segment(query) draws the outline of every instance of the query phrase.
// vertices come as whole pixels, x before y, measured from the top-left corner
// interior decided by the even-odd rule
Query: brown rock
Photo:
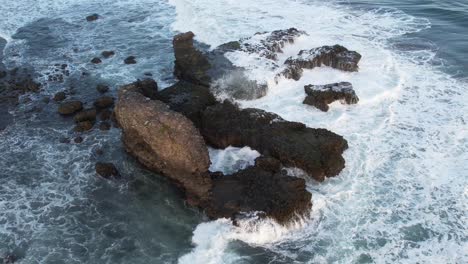
[[[96,90],[100,93],[105,93],[109,91],[109,86],[102,84],[98,84],[96,88]]]
[[[95,169],[97,174],[102,177],[107,179],[112,177],[115,178],[119,177],[120,176],[118,171],[114,164],[110,163],[97,162],[95,165]]]
[[[83,132],[91,130],[94,124],[93,122],[89,121],[85,121],[81,122],[78,122],[75,127],[74,130],[76,132]]]
[[[94,122],[96,120],[96,116],[97,114],[96,109],[92,108],[93,109],[86,109],[79,112],[74,116],[74,121],[77,122],[90,121]]]
[[[113,106],[114,102],[114,98],[109,96],[103,96],[99,98],[94,102],[94,106],[99,109],[104,109]]]
[[[101,121],[105,121],[110,119],[112,115],[112,111],[108,109],[104,109],[106,110],[101,111],[100,115],[100,119]]]
[[[75,100],[73,101],[68,101],[60,104],[58,108],[58,112],[63,115],[70,115],[75,113],[81,110],[83,106],[82,102]]]
[[[66,99],[66,96],[65,92],[59,92],[55,94],[53,98],[54,101],[58,102],[62,101]]]
[[[101,131],[105,131],[110,130],[111,126],[110,123],[106,122],[101,122],[99,127]]]

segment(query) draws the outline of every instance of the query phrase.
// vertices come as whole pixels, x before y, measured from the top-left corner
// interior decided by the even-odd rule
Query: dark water
[[[355,8],[366,9],[373,9],[378,8],[399,10],[411,15],[429,20],[431,27],[425,30],[415,33],[409,34],[404,37],[404,44],[400,43],[395,43],[396,48],[405,49],[404,45],[408,45],[412,43],[416,46],[431,47],[437,51],[437,55],[433,60],[433,64],[442,64],[444,70],[458,78],[468,78],[468,1],[460,0],[443,0],[439,1],[431,0],[415,0],[393,1],[384,0],[374,1],[357,1],[351,0],[341,2],[341,4]]]

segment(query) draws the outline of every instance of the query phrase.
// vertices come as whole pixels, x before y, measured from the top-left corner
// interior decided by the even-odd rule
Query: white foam
[[[458,263],[468,261],[466,239],[467,235],[466,214],[468,147],[466,117],[467,110],[468,86],[466,82],[453,79],[430,64],[435,50],[399,51],[391,50],[386,43],[389,39],[430,27],[429,21],[410,16],[396,10],[381,9],[362,11],[316,1],[283,1],[261,0],[255,2],[244,0],[199,1],[171,0],[177,11],[177,21],[172,25],[175,30],[194,32],[197,39],[214,46],[226,42],[249,36],[257,32],[295,27],[308,32],[309,36],[301,36],[294,45],[288,45],[278,57],[279,66],[287,58],[300,50],[326,45],[340,44],[363,55],[358,73],[343,72],[326,67],[307,70],[299,81],[280,79],[277,84],[272,79],[281,69],[272,69],[265,59],[241,52],[227,54],[232,63],[247,68],[252,79],[269,81],[268,95],[258,100],[240,102],[242,107],[254,107],[277,113],[287,120],[303,122],[311,127],[323,127],[342,135],[347,139],[350,147],[345,153],[346,167],[341,174],[320,184],[308,180],[307,187],[313,194],[314,209],[311,218],[317,224],[302,226],[302,232],[278,237],[270,230],[272,237],[263,240],[264,232],[252,232],[248,237],[236,236],[242,241],[259,245],[294,259],[297,255],[277,241],[300,244],[302,251],[307,252],[311,263],[344,263],[357,262],[362,258],[370,258],[377,263],[393,262],[406,263],[422,262]],[[304,85],[333,83],[343,81],[351,82],[360,100],[357,105],[332,104],[329,112],[325,113],[301,103],[305,97]],[[192,259],[192,263],[221,263],[236,259],[225,240],[237,232],[235,228],[227,228],[225,222],[203,223],[205,230],[209,226],[223,234],[222,253],[218,247],[214,257],[198,262],[196,256],[204,255],[211,246],[199,244],[200,229],[194,235],[196,247],[192,253],[181,258],[181,262]]]
[[[254,165],[256,158],[260,156],[259,152],[248,147],[238,148],[230,146],[225,149],[217,149],[209,148],[209,153],[211,161],[211,165],[209,170],[213,172],[219,171],[225,174],[230,174],[250,166]]]

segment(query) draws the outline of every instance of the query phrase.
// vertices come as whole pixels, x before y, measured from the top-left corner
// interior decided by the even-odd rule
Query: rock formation
[[[354,104],[358,103],[359,99],[356,94],[353,88],[351,83],[347,82],[339,82],[341,83],[336,83],[324,85],[307,85],[304,87],[307,95],[303,103],[314,106],[319,109],[326,112],[329,108],[329,104],[335,101],[339,100],[343,103],[348,104]]]
[[[311,69],[325,65],[340,70],[353,72],[358,70],[358,64],[361,58],[360,54],[354,51],[350,51],[344,47],[339,45],[335,45],[333,46],[325,46],[308,50],[301,50],[297,56],[288,58],[285,62],[286,69],[279,75],[291,79],[298,80],[302,77],[303,69]]]

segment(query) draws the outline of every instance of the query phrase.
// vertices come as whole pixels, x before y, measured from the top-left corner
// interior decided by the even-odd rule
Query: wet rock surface
[[[58,112],[63,115],[70,115],[75,113],[79,111],[83,108],[83,103],[80,101],[76,100],[72,100],[70,101],[64,102],[60,104],[58,108]]]
[[[151,170],[165,175],[178,184],[185,192],[188,202],[194,205],[199,205],[208,199],[211,186],[211,180],[207,172],[210,164],[207,148],[200,134],[191,121],[181,114],[172,110],[165,104],[156,100],[150,100],[139,92],[134,91],[132,87],[128,88],[124,87],[119,91],[119,98],[115,110],[116,118],[123,131],[122,139],[127,151],[134,156],[144,165]]]
[[[89,23],[90,22],[98,20],[100,16],[97,14],[94,14],[87,16],[86,19]]]
[[[306,191],[304,179],[288,176],[277,168],[270,167],[274,170],[267,170],[257,165],[245,169],[231,175],[218,177],[213,180],[212,200],[206,211],[207,215],[213,218],[218,218],[223,217],[235,219],[242,212],[254,212],[261,211],[281,223],[285,223],[291,220],[296,214],[300,216],[308,212],[311,207],[311,194]]]
[[[318,181],[322,181],[327,177],[335,176],[344,168],[345,162],[342,156],[343,151],[347,149],[347,141],[340,136],[327,130],[310,128],[301,123],[285,121],[278,115],[257,109],[240,109],[232,103],[226,101],[221,104],[209,107],[203,112],[201,132],[208,144],[218,148],[225,148],[229,146],[243,147],[249,146],[264,154],[279,159],[284,165],[301,168]]]
[[[187,117],[199,128],[201,124],[201,116],[203,111],[208,107],[217,103],[214,97],[207,87],[198,85],[183,81],[179,81],[179,82],[157,93],[156,98],[165,103],[173,110],[182,113]]]
[[[303,103],[314,106],[322,111],[328,111],[329,107],[328,105],[333,102],[338,100],[345,104],[354,104],[358,103],[359,99],[356,94],[351,83],[347,82],[339,82],[341,83],[336,83],[324,85],[307,85],[304,87],[307,95]]]
[[[157,99],[158,86],[156,82],[152,79],[148,78],[147,79],[139,80],[133,83],[126,85],[125,85],[124,89],[128,91],[132,90],[133,91],[137,92],[151,99]]]
[[[125,60],[124,58],[124,63],[127,64],[135,64],[137,63],[136,58],[135,56],[131,56],[127,57]]]
[[[358,70],[358,64],[361,58],[361,55],[355,51],[351,51],[344,47],[339,45],[332,46],[323,46],[318,48],[314,48],[310,50],[301,50],[296,57],[290,57],[285,62],[286,69],[279,75],[291,79],[298,80],[302,77],[303,69],[311,69],[322,66],[326,66],[345,71],[354,72]]]

